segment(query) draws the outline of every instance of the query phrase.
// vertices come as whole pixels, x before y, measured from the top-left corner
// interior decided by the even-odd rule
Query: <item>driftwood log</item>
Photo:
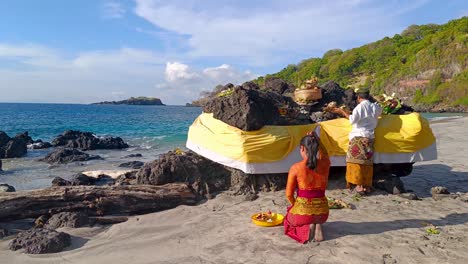
[[[173,208],[179,205],[193,205],[197,203],[198,197],[187,184],[177,183],[159,186],[149,185],[109,186],[82,186],[52,187],[39,190],[9,193],[4,193],[0,194],[0,221],[30,218],[46,215],[69,211],[87,211],[89,215],[93,216],[116,215],[130,215],[148,213]]]

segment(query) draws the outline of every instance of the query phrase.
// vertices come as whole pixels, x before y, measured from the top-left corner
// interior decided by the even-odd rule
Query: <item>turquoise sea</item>
[[[28,150],[27,156],[22,158],[2,160],[4,172],[0,172],[0,181],[13,185],[18,190],[42,188],[49,186],[52,179],[57,176],[68,178],[75,173],[91,170],[98,170],[119,169],[118,164],[131,160],[150,161],[156,159],[158,155],[178,147],[184,148],[189,126],[202,111],[201,108],[195,107],[173,106],[140,106],[108,105],[37,104],[0,103],[0,131],[5,131],[10,137],[27,130],[32,138],[50,141],[65,130],[71,129],[85,131],[90,131],[100,136],[110,135],[122,137],[131,147],[124,150],[104,150],[90,151],[91,154],[99,154],[105,159],[57,166],[52,166],[35,160],[46,155],[51,150]],[[447,113],[439,114],[422,114],[430,120],[439,120],[464,116],[467,114]],[[143,158],[121,158],[132,153],[141,153]]]

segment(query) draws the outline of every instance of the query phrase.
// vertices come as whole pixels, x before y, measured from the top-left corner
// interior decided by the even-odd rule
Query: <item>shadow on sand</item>
[[[454,171],[452,167],[442,164],[428,164],[418,165],[416,164],[411,175],[401,178],[403,181],[407,190],[413,190],[420,198],[431,197],[431,188],[437,186],[443,186],[448,188],[451,193],[461,192],[464,193],[468,193],[468,172],[458,171]]]
[[[355,235],[380,234],[389,231],[400,230],[408,228],[420,228],[424,227],[424,223],[430,223],[436,226],[440,227],[454,225],[463,224],[468,222],[468,213],[463,213],[459,214],[450,214],[445,217],[438,219],[416,219],[398,220],[378,222],[366,222],[352,223],[344,221],[335,221],[326,223],[327,240],[335,239],[346,236]]]

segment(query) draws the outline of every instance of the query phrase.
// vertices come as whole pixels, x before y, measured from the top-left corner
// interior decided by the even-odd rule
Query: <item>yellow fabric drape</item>
[[[188,140],[192,143],[225,157],[244,162],[255,163],[272,162],[282,160],[299,145],[301,139],[306,133],[315,129],[318,124],[290,126],[266,126],[259,130],[253,131],[243,131],[214,118],[212,114],[202,113],[194,122],[189,129]],[[387,153],[396,153],[415,152],[423,149],[434,143],[435,139],[427,121],[417,113],[405,115],[385,115],[380,119],[375,132],[376,137],[374,146],[376,152]],[[348,136],[352,127],[347,119],[341,118],[320,123],[321,131],[321,142],[331,156],[345,156],[349,142]]]

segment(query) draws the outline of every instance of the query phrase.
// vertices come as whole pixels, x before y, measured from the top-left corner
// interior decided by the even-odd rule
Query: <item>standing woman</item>
[[[370,96],[368,88],[359,88],[355,90],[358,104],[353,110],[351,115],[338,107],[332,111],[341,115],[348,119],[352,125],[352,129],[349,135],[349,146],[346,157],[346,162],[347,166],[346,171],[346,179],[348,188],[351,188],[351,185],[356,185],[355,189],[358,193],[363,194],[370,192],[372,184],[373,170],[373,159],[374,131],[378,122],[378,118],[382,112],[382,108],[376,103],[369,102]]]
[[[312,229],[315,231],[314,240],[318,242],[323,240],[322,225],[327,220],[329,213],[328,201],[325,195],[325,190],[327,186],[330,164],[330,160],[326,152],[319,144],[319,138],[314,134],[303,137],[300,144],[300,153],[303,160],[293,165],[289,171],[286,189],[286,196],[291,205],[288,210],[284,223],[285,234],[301,243],[308,241],[310,236],[310,224],[314,225]],[[297,187],[297,197],[294,197],[294,193]]]

